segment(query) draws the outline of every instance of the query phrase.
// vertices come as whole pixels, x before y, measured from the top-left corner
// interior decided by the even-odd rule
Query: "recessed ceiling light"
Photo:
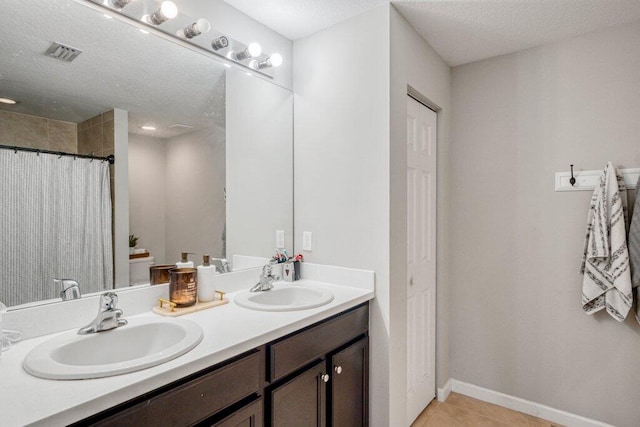
[[[139,29],[140,32],[144,34],[149,34],[149,31],[147,31],[143,29]]]
[[[176,123],[169,126],[168,127],[173,129],[174,128],[190,129],[194,127],[193,126],[188,124],[178,123]]]
[[[13,105],[18,103],[18,101],[8,98],[0,98],[0,103],[6,104]]]
[[[156,129],[156,127],[152,125],[147,124],[142,126],[141,129],[148,131],[155,131]]]

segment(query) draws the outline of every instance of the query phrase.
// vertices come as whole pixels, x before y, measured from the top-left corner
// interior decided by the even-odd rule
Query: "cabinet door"
[[[316,364],[291,380],[276,388],[271,391],[271,426],[278,427],[311,427],[315,426],[322,427],[326,426],[326,387],[325,382],[329,380],[325,370],[325,361]]]
[[[239,410],[223,420],[215,424],[214,427],[263,427],[263,402],[261,398]]]
[[[330,401],[331,423],[332,427],[347,427],[368,426],[368,338],[363,338],[345,349],[335,354],[330,358],[332,379]]]

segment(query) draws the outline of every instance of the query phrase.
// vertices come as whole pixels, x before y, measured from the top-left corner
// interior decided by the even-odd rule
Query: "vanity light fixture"
[[[113,7],[118,9],[122,9],[127,6],[130,2],[132,0],[107,0],[109,4]]]
[[[212,41],[211,44],[212,48],[217,51],[217,50],[228,47],[229,43],[228,39],[224,36],[220,36]]]
[[[254,60],[251,64],[252,68],[260,70],[265,68],[274,67],[279,67],[283,62],[283,57],[278,53],[273,54],[265,60],[259,62]]]
[[[247,60],[245,59],[254,58],[260,56],[262,52],[262,48],[259,44],[254,42],[254,43],[249,44],[247,48],[240,52],[236,53],[230,52],[231,59],[238,61]]]
[[[150,14],[143,16],[142,20],[152,25],[159,25],[167,21],[176,17],[178,13],[177,7],[174,2],[168,1],[163,1],[160,7],[154,12]]]
[[[184,28],[177,31],[176,35],[181,38],[191,39],[204,33],[208,33],[211,28],[209,21],[203,18],[201,18],[194,23]]]
[[[6,98],[0,98],[0,103],[4,104],[13,105],[17,104],[19,102],[15,100],[14,99]]]
[[[147,131],[155,131],[156,129],[156,127],[150,124],[146,124],[142,126],[141,125],[141,129]]]

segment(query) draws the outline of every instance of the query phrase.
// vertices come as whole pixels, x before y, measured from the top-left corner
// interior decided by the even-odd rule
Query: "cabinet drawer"
[[[262,373],[261,364],[262,358],[260,350],[256,352],[213,371],[164,393],[146,400],[95,424],[99,426],[139,426],[143,425],[166,426],[183,426],[190,425],[204,419],[227,406],[259,390],[261,386]]]
[[[268,346],[269,357],[270,363],[268,377],[271,382],[292,372],[317,358],[322,357],[327,353],[368,331],[368,303],[339,316],[311,327],[303,331],[283,339]]]

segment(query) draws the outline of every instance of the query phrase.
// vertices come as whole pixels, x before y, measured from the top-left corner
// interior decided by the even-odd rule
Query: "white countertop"
[[[233,301],[235,293],[228,294],[229,304],[183,316],[181,317],[197,322],[203,328],[204,338],[196,348],[176,359],[154,367],[127,374],[98,379],[61,381],[40,379],[27,374],[22,368],[22,361],[32,348],[56,335],[55,334],[29,339],[18,343],[0,356],[0,425],[5,427],[31,424],[51,426],[64,425],[77,421],[225,360],[372,299],[375,295],[372,289],[339,285],[305,279],[298,281],[298,285],[313,285],[328,288],[334,295],[334,300],[325,306],[301,311],[277,312],[254,311],[237,306]],[[150,311],[133,317],[157,316]]]

